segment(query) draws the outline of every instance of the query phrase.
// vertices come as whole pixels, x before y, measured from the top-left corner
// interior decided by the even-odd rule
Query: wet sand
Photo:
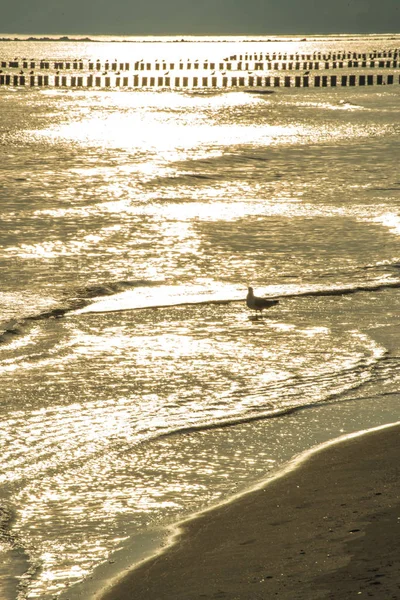
[[[295,468],[259,489],[182,524],[177,542],[164,553],[142,564],[109,588],[102,596],[102,600],[180,600],[215,599],[242,600],[305,600],[355,598],[377,598],[388,600],[400,599],[400,426],[396,425],[332,445],[312,454]]]

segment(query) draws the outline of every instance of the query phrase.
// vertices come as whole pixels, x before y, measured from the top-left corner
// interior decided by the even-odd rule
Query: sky
[[[212,0],[22,0],[0,0],[1,12],[0,30],[4,33],[39,34],[104,34],[127,35],[240,35],[356,33],[400,33],[400,0]]]

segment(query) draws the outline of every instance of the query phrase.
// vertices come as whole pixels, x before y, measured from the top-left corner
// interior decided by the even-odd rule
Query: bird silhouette
[[[247,307],[261,313],[262,310],[269,308],[279,303],[279,301],[277,300],[258,297],[254,295],[253,287],[248,287],[248,293],[246,299],[246,303]]]

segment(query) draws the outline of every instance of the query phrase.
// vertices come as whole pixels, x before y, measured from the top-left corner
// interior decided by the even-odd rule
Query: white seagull
[[[279,303],[279,300],[268,299],[254,296],[253,287],[248,287],[248,293],[246,299],[246,303],[248,308],[253,309],[260,312],[264,309],[269,308]]]

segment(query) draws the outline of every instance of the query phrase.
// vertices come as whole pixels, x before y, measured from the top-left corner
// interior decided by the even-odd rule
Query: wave
[[[361,292],[382,291],[386,289],[393,289],[400,288],[400,281],[391,281],[387,282],[384,282],[373,284],[358,285],[354,286],[323,289],[321,290],[316,290],[301,292],[285,296],[281,298],[288,297],[302,297],[325,296],[342,296]]]
[[[219,429],[223,429],[251,423],[289,416],[304,410],[314,409],[320,404],[329,405],[337,402],[339,397],[351,390],[345,390],[344,392],[334,393],[328,400],[324,399],[323,401],[300,405],[282,409],[278,409],[268,413],[233,418],[210,423],[201,423],[179,428],[159,434],[151,441],[177,436],[183,434],[198,433]],[[354,387],[361,387],[362,383]]]
[[[77,288],[75,294],[82,299],[87,299],[95,297],[111,295],[126,290],[127,288],[142,287],[151,287],[159,285],[163,282],[155,280],[146,280],[125,280],[114,282],[110,282],[106,284],[91,284]]]
[[[349,395],[365,386],[369,382],[362,379],[358,379],[340,389],[330,392],[322,398],[303,404],[298,404],[291,406],[282,407],[275,409],[264,409],[258,414],[237,415],[216,421],[210,422],[201,422],[171,429],[167,431],[161,431],[149,440],[148,437],[140,442],[142,443],[153,442],[162,439],[193,433],[201,433],[209,431],[229,428],[252,423],[290,416],[301,411],[314,409],[318,406],[323,405],[330,405],[351,400],[361,400],[377,396],[358,396],[354,397]],[[388,350],[384,350],[379,357],[375,356],[373,360],[357,364],[355,368],[345,369],[342,374],[346,381],[351,373],[362,372],[367,368],[375,368],[387,364],[388,361],[394,360],[395,364],[390,367],[392,373],[398,373],[398,359],[391,357]],[[399,393],[397,391],[390,391],[386,392],[379,392],[383,396],[387,396]],[[387,378],[392,376],[388,373]]]
[[[143,413],[137,415],[136,421],[138,428],[132,436],[121,435],[118,429],[106,438],[98,437],[96,443],[90,444],[89,453],[82,453],[81,438],[85,429],[95,427],[91,431],[95,434],[101,420],[94,424],[88,416],[91,412],[90,402],[84,406],[86,414],[82,414],[82,407],[78,404],[65,407],[56,407],[42,414],[38,425],[38,416],[35,412],[19,417],[23,431],[35,431],[31,444],[35,445],[35,455],[22,456],[18,445],[9,452],[3,475],[4,481],[13,482],[19,480],[34,481],[39,474],[54,474],[59,454],[63,455],[63,443],[61,439],[68,439],[68,451],[64,468],[73,469],[80,468],[87,462],[104,455],[104,443],[107,444],[109,454],[113,452],[120,453],[132,452],[133,447],[138,447],[176,436],[222,429],[289,416],[300,411],[349,400],[348,394],[362,388],[369,380],[358,376],[367,369],[373,369],[386,360],[388,352],[382,352],[379,356],[376,354],[368,360],[357,363],[354,368],[346,368],[340,373],[341,385],[306,403],[299,403],[273,408],[269,403],[254,407],[244,414],[235,412],[229,416],[204,419],[189,422],[178,419],[155,428],[150,424],[142,424],[147,420]],[[103,419],[109,411],[118,418],[114,402],[110,400],[103,408]],[[309,391],[316,380],[312,376],[304,381]],[[392,366],[392,372],[398,372],[398,361]],[[67,423],[67,430],[59,431],[62,423]],[[9,424],[4,422],[6,432]],[[46,435],[43,439],[42,431],[46,431]],[[11,420],[13,428],[16,421]],[[126,417],[124,407],[122,414]]]
[[[78,288],[65,295],[65,301],[54,307],[37,313],[25,316],[20,319],[13,319],[0,324],[0,342],[6,342],[15,336],[23,334],[24,325],[36,321],[61,318],[70,313],[95,313],[118,312],[137,310],[169,308],[188,306],[225,305],[244,302],[245,294],[239,290],[235,296],[222,297],[220,293],[195,290],[191,295],[177,295],[176,286],[167,286],[158,294],[153,294],[146,298],[141,294],[137,296],[130,293],[136,288],[143,290],[151,288],[160,289],[164,282],[157,280],[124,280],[101,284],[92,284]],[[400,288],[400,279],[345,286],[327,287],[293,291],[276,294],[268,294],[268,298],[282,301],[290,299],[320,297],[343,296],[366,292],[374,292]],[[160,296],[166,298],[162,303],[155,300]],[[400,264],[396,263],[390,267],[398,269]],[[111,297],[109,302],[101,299],[105,297]],[[373,268],[367,266],[363,269]]]
[[[136,287],[150,287],[160,285],[161,281],[137,280],[121,280],[123,281],[111,282],[104,284],[92,284],[77,288],[73,291],[65,294],[65,300],[60,302],[57,306],[31,314],[24,316],[19,319],[15,318],[4,322],[0,322],[0,343],[9,342],[13,337],[24,334],[24,326],[33,321],[39,321],[54,318],[62,318],[68,313],[82,309],[90,305],[94,298],[98,298],[106,296],[111,296]]]
[[[223,305],[244,302],[244,293],[239,293],[234,297],[221,297],[220,293],[211,293],[205,294],[196,293],[186,297],[179,297],[179,301],[176,294],[171,293],[164,302],[157,302],[154,297],[142,299],[131,295],[117,296],[113,298],[111,302],[94,302],[78,312],[82,313],[94,313],[119,312],[135,310],[168,308],[188,306],[219,305]],[[370,284],[338,287],[330,287],[276,294],[269,294],[267,298],[284,301],[288,299],[320,297],[341,296],[356,294],[362,292],[373,292],[400,288],[400,280],[391,280],[393,281],[379,282]]]
[[[264,421],[281,417],[289,416],[300,411],[316,408],[318,402],[313,403],[305,404],[282,409],[278,409],[274,411],[257,415],[252,415],[223,420],[210,423],[202,423],[191,425],[166,432],[158,434],[155,439],[162,439],[176,436],[184,434],[198,433],[220,429],[224,429],[241,425],[260,421]],[[329,401],[324,400],[324,404],[329,404]],[[330,402],[334,402],[334,397],[332,397]],[[336,397],[342,394],[335,394]]]

